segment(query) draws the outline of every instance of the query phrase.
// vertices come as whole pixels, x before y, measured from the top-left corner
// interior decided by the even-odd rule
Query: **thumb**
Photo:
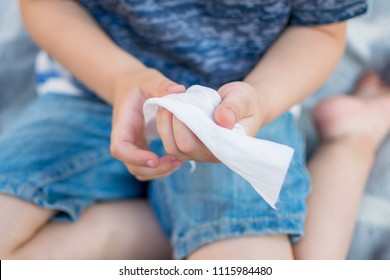
[[[233,87],[228,87],[229,84],[220,89],[218,92],[222,97],[222,101],[216,109],[214,113],[214,119],[217,124],[226,128],[232,129],[237,122],[244,118],[248,115],[249,104],[249,99],[245,97],[244,92],[239,92],[237,88]]]
[[[146,97],[159,97],[164,96],[168,94],[175,93],[183,93],[185,90],[185,86],[179,84],[165,77],[162,73],[157,70],[150,68],[148,68],[142,76],[140,83],[140,88]]]
[[[232,129],[237,121],[236,113],[235,113],[234,109],[233,109],[225,104],[221,103],[215,110],[214,115],[214,119],[217,124],[223,127],[230,129]]]

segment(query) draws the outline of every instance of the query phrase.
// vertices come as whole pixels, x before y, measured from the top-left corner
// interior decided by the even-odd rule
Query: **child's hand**
[[[161,158],[149,150],[144,135],[143,105],[147,98],[162,96],[173,93],[180,93],[185,91],[185,87],[169,80],[158,71],[151,69],[145,69],[129,75],[120,80],[115,91],[113,106],[113,117],[111,139],[111,145],[110,149],[113,156],[123,162],[131,174],[132,174],[139,180],[144,181],[166,176],[179,167],[182,163],[173,157],[168,155]]]
[[[222,102],[216,109],[214,113],[215,122],[221,126],[231,129],[237,122],[244,126],[247,134],[255,137],[261,125],[265,111],[265,106],[260,105],[259,95],[252,86],[244,82],[233,82],[224,85],[218,91],[222,98]],[[219,162],[195,135],[181,122],[177,119],[168,111],[164,109],[160,109],[157,114],[156,118],[158,131],[160,135],[167,153],[182,161],[191,160],[206,162]]]

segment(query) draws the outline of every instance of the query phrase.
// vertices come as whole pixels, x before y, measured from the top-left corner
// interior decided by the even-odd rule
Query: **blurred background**
[[[34,78],[34,64],[35,56],[38,50],[35,45],[24,31],[20,18],[19,13],[18,1],[12,0],[1,0],[0,3],[0,133],[10,124],[17,113],[23,108],[35,97]]]
[[[304,102],[300,124],[306,135],[309,154],[314,150],[317,144],[316,132],[310,117],[310,111],[319,101],[330,96],[350,93],[357,79],[364,71],[373,70],[378,71],[384,80],[390,82],[390,0],[370,0],[368,14],[351,21],[348,28],[348,41],[346,54],[333,74],[324,86],[315,94]],[[34,77],[34,60],[38,49],[24,30],[19,14],[18,1],[12,0],[0,0],[0,134],[12,125],[13,121],[21,110],[36,97]],[[354,259],[390,259],[390,139],[388,138],[378,153],[376,162],[367,186],[350,251],[349,258]]]

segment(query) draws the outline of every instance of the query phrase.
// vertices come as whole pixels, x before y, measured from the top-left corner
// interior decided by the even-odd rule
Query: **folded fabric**
[[[160,98],[152,98],[147,100],[144,105],[144,113],[147,139],[159,138],[155,125],[155,118],[159,105],[170,112],[190,129],[210,151],[213,155],[229,168],[241,176],[251,184],[258,193],[271,207],[275,208],[278,197],[293,154],[293,149],[287,146],[268,141],[247,136],[244,127],[237,123],[232,130],[217,125],[214,121],[213,115],[215,108],[221,103],[221,97],[214,89],[196,85],[189,88],[185,93],[168,95]]]

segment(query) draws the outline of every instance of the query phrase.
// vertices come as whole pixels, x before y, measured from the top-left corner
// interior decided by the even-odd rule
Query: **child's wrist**
[[[136,66],[131,66],[128,68],[123,70],[119,74],[112,78],[111,85],[112,83],[111,90],[111,98],[113,102],[124,94],[128,94],[135,91],[140,88],[140,82],[147,73],[149,68],[143,65],[138,65]]]
[[[271,111],[272,109],[270,105],[269,107],[269,97],[268,99],[269,93],[264,89],[262,89],[253,84],[249,83],[251,82],[244,81],[244,82],[252,87],[255,94],[256,105],[258,116],[259,123],[259,127],[260,127],[270,122],[270,116],[272,115]]]

